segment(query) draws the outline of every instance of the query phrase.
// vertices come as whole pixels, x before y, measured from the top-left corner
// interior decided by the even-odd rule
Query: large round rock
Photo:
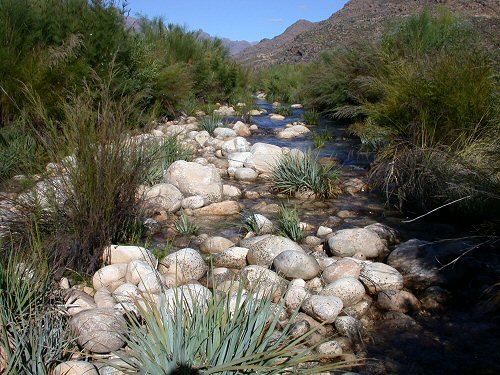
[[[83,348],[94,353],[108,353],[119,349],[126,343],[123,339],[126,329],[126,322],[122,315],[113,309],[101,308],[96,308],[83,311],[75,315],[69,322],[69,327],[74,333],[79,345]]]
[[[241,272],[243,281],[245,282],[245,286],[248,290],[253,291],[260,296],[272,295],[273,300],[279,300],[283,295],[287,287],[287,282],[276,273],[264,267],[256,265],[252,265],[244,268]]]
[[[320,294],[323,295],[331,295],[339,297],[342,300],[344,307],[348,307],[360,302],[365,294],[365,289],[362,283],[358,279],[351,277],[346,277],[337,280],[329,284],[324,287]]]
[[[159,271],[164,274],[169,274],[174,276],[179,284],[185,283],[191,280],[198,280],[206,274],[208,267],[198,251],[190,248],[186,248],[178,251],[165,257],[159,267]]]
[[[170,213],[175,212],[181,208],[183,197],[182,193],[172,184],[157,184],[147,189],[144,193],[144,207],[148,213],[153,213],[157,211],[165,211]]]
[[[371,295],[383,290],[401,290],[403,287],[403,276],[394,268],[383,263],[368,263],[363,265],[360,275],[360,279]]]
[[[376,258],[383,254],[386,249],[385,245],[377,234],[370,230],[363,228],[354,228],[350,229],[344,229],[336,232],[328,238],[328,245],[333,255],[343,257],[350,257],[357,253],[362,253],[368,258]]]
[[[322,274],[323,278],[325,282],[330,283],[342,278],[347,277],[352,277],[358,279],[361,271],[361,267],[359,263],[353,259],[343,258],[325,268]]]
[[[313,295],[304,301],[302,308],[308,315],[317,320],[324,323],[333,323],[343,308],[343,304],[340,298],[333,296],[329,296]]]
[[[249,250],[247,258],[249,264],[258,265],[265,267],[271,266],[275,257],[279,254],[287,250],[296,251],[304,253],[304,250],[295,242],[285,237],[272,235],[265,235],[263,236],[255,237],[253,242],[247,246]]]
[[[211,166],[203,166],[197,163],[179,160],[173,163],[166,172],[165,181],[177,187],[183,195],[187,197],[197,195],[202,195],[206,202],[212,203],[219,202],[222,198],[222,183],[220,175],[215,167]]]
[[[247,265],[246,256],[247,258],[248,249],[243,247],[232,247],[227,249],[220,253],[213,255],[214,266],[219,267],[233,268],[237,269],[245,267]]]
[[[288,279],[298,279],[309,280],[317,276],[321,270],[316,259],[312,256],[301,252],[290,250],[286,250],[277,255],[274,259],[273,264],[277,272]]]
[[[55,367],[52,373],[54,375],[100,375],[96,368],[92,363],[84,361],[68,361],[59,364]]]

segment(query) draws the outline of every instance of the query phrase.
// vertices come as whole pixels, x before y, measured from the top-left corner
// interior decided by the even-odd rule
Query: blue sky
[[[286,28],[299,19],[306,19],[314,22],[326,19],[345,4],[348,0],[212,0],[127,0],[131,15],[142,14],[150,18],[158,16],[163,17],[169,23],[184,25],[190,30],[202,29],[212,35],[220,37],[226,37],[235,40],[259,41],[264,38],[271,38],[282,33]]]

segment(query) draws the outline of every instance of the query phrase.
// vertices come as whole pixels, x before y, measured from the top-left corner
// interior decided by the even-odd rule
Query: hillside
[[[498,36],[500,32],[500,0],[351,0],[340,10],[324,21],[314,23],[306,21],[298,21],[306,27],[297,28],[295,23],[282,34],[270,40],[266,39],[236,55],[237,61],[254,66],[264,66],[276,63],[297,63],[313,60],[324,51],[335,47],[348,45],[357,39],[373,40],[379,38],[386,27],[397,20],[421,11],[427,6],[434,12],[443,7],[464,15],[481,31],[495,48],[500,48]]]

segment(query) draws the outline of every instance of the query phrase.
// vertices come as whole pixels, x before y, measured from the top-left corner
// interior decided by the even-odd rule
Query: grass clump
[[[313,109],[312,109],[304,112],[303,119],[304,117],[304,122],[309,125],[317,125],[319,122],[320,118],[320,114],[317,110]]]
[[[19,249],[3,244],[0,250],[2,257],[0,264],[0,348],[2,348],[0,359],[5,374],[32,374],[49,375],[57,364],[62,361],[69,360],[71,356],[72,341],[66,332],[67,317],[57,310],[56,304],[62,304],[61,300],[51,293],[51,275],[45,271],[39,257],[36,262],[27,260],[21,261],[19,254]]]
[[[174,227],[177,232],[181,235],[188,236],[194,236],[198,234],[199,232],[199,227],[194,223],[189,220],[184,210],[182,210],[180,216],[180,218],[174,222]]]
[[[323,148],[327,145],[325,144],[334,138],[333,137],[328,131],[324,130],[325,131],[317,131],[313,132],[313,143],[315,148]]]
[[[178,288],[170,299],[159,304],[138,305],[140,319],[130,313],[132,325],[127,336],[127,346],[130,350],[122,358],[134,372],[150,374],[191,373],[216,374],[252,373],[267,374],[292,373],[309,374],[341,368],[347,366],[346,362],[331,363],[322,361],[324,357],[313,350],[317,345],[307,348],[302,346],[313,331],[308,332],[297,337],[291,334],[292,323],[298,311],[294,312],[288,322],[280,326],[280,313],[284,312],[284,302],[278,305],[272,303],[270,293],[244,293],[242,283],[232,299],[223,293],[207,296],[208,291],[202,291],[193,285]],[[310,367],[303,366],[308,363]]]
[[[293,109],[288,105],[279,105],[275,110],[276,113],[286,117],[292,116],[293,114]]]
[[[203,130],[207,131],[209,134],[213,135],[213,131],[218,127],[223,127],[224,125],[221,116],[215,115],[211,114],[213,115],[203,117],[199,123],[199,127]]]
[[[339,174],[333,165],[324,165],[319,163],[318,156],[309,151],[305,153],[291,152],[286,155],[282,156],[274,166],[271,172],[271,186],[274,191],[289,195],[293,195],[298,192],[303,192],[312,191],[317,197],[326,198],[337,196],[339,192],[338,183]]]
[[[287,237],[296,242],[300,241],[304,238],[305,234],[300,225],[300,221],[297,208],[296,207],[292,208],[281,205],[278,219],[280,230],[280,234]]]

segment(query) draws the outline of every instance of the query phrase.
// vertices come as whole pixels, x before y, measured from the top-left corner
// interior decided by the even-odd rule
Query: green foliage
[[[223,127],[224,125],[222,121],[222,117],[217,115],[211,114],[213,115],[203,117],[199,123],[199,127],[203,130],[207,131],[209,134],[213,135],[213,131],[218,127]]]
[[[278,219],[279,224],[280,228],[280,233],[294,241],[298,242],[304,238],[305,234],[300,225],[300,221],[298,213],[296,207],[292,208],[281,205],[280,211]]]
[[[44,271],[43,264],[38,258],[36,262],[27,260],[22,262],[20,257],[12,254],[19,254],[19,249],[1,243],[0,250],[2,257],[0,264],[0,346],[2,350],[2,360],[4,364],[4,374],[17,374],[48,375],[52,373],[52,369],[61,361],[68,360],[71,355],[71,341],[66,331],[66,317],[57,310],[54,302],[61,303],[61,301],[55,301],[50,290],[50,274]]]
[[[313,132],[313,143],[315,148],[324,148],[327,142],[328,142],[333,139],[333,136],[326,130],[322,130],[324,131],[317,131]]]
[[[426,11],[418,15],[412,16],[386,33],[380,43],[367,49],[357,46],[347,50],[337,50],[323,57],[322,61],[312,65],[306,74],[306,103],[332,113],[339,118],[350,118],[356,122],[348,130],[361,138],[362,142],[378,150],[377,160],[372,175],[372,183],[383,188],[389,198],[393,198],[400,208],[414,211],[427,210],[459,198],[469,197],[456,207],[477,211],[485,201],[498,204],[500,183],[498,164],[499,117],[497,63],[484,49],[478,36],[469,24],[451,13],[444,11],[435,16]]]
[[[337,185],[339,176],[338,171],[333,168],[333,165],[326,165],[319,163],[318,156],[310,152],[303,153],[291,152],[281,157],[271,171],[271,185],[273,190],[283,194],[292,195],[297,192],[310,191],[314,192],[318,197],[327,198],[338,195],[339,189]]]
[[[292,323],[298,312],[294,312],[288,322],[279,330],[280,313],[284,311],[284,302],[278,305],[273,304],[270,295],[244,293],[242,282],[230,305],[230,298],[223,294],[216,294],[205,301],[205,297],[197,294],[197,289],[176,290],[175,300],[158,304],[150,303],[138,305],[140,319],[130,313],[132,324],[129,333],[126,337],[129,350],[126,356],[118,355],[128,364],[119,369],[128,373],[155,374],[186,373],[201,372],[205,374],[233,374],[240,373],[281,374],[290,371],[301,374],[310,374],[342,368],[348,365],[344,362],[322,362],[323,356],[314,351],[316,345],[307,348],[302,345],[314,330],[295,337],[291,334]],[[188,307],[187,300],[193,301],[192,307]],[[302,366],[308,362],[310,367]]]
[[[193,153],[191,150],[179,143],[176,137],[167,137],[165,138],[155,138],[150,141],[144,142],[141,156],[149,166],[144,175],[144,179],[145,183],[151,186],[157,184],[164,183],[165,173],[169,166],[174,162],[178,160],[192,161]]]
[[[317,110],[313,109],[305,111],[303,116],[304,118],[304,122],[309,125],[317,125],[319,122],[320,118],[320,114]]]
[[[288,117],[293,115],[293,110],[290,105],[281,105],[276,108],[275,107],[275,112],[283,116]]]
[[[174,222],[174,227],[177,232],[181,235],[188,236],[192,236],[197,235],[199,231],[199,227],[194,223],[189,220],[184,210],[182,210],[181,213],[180,218]]]
[[[277,101],[289,103],[300,102],[302,97],[300,93],[300,89],[304,82],[304,77],[303,73],[304,69],[304,65],[293,65],[277,64],[261,70],[254,73],[253,80],[254,91],[262,91],[266,93],[268,101]]]

